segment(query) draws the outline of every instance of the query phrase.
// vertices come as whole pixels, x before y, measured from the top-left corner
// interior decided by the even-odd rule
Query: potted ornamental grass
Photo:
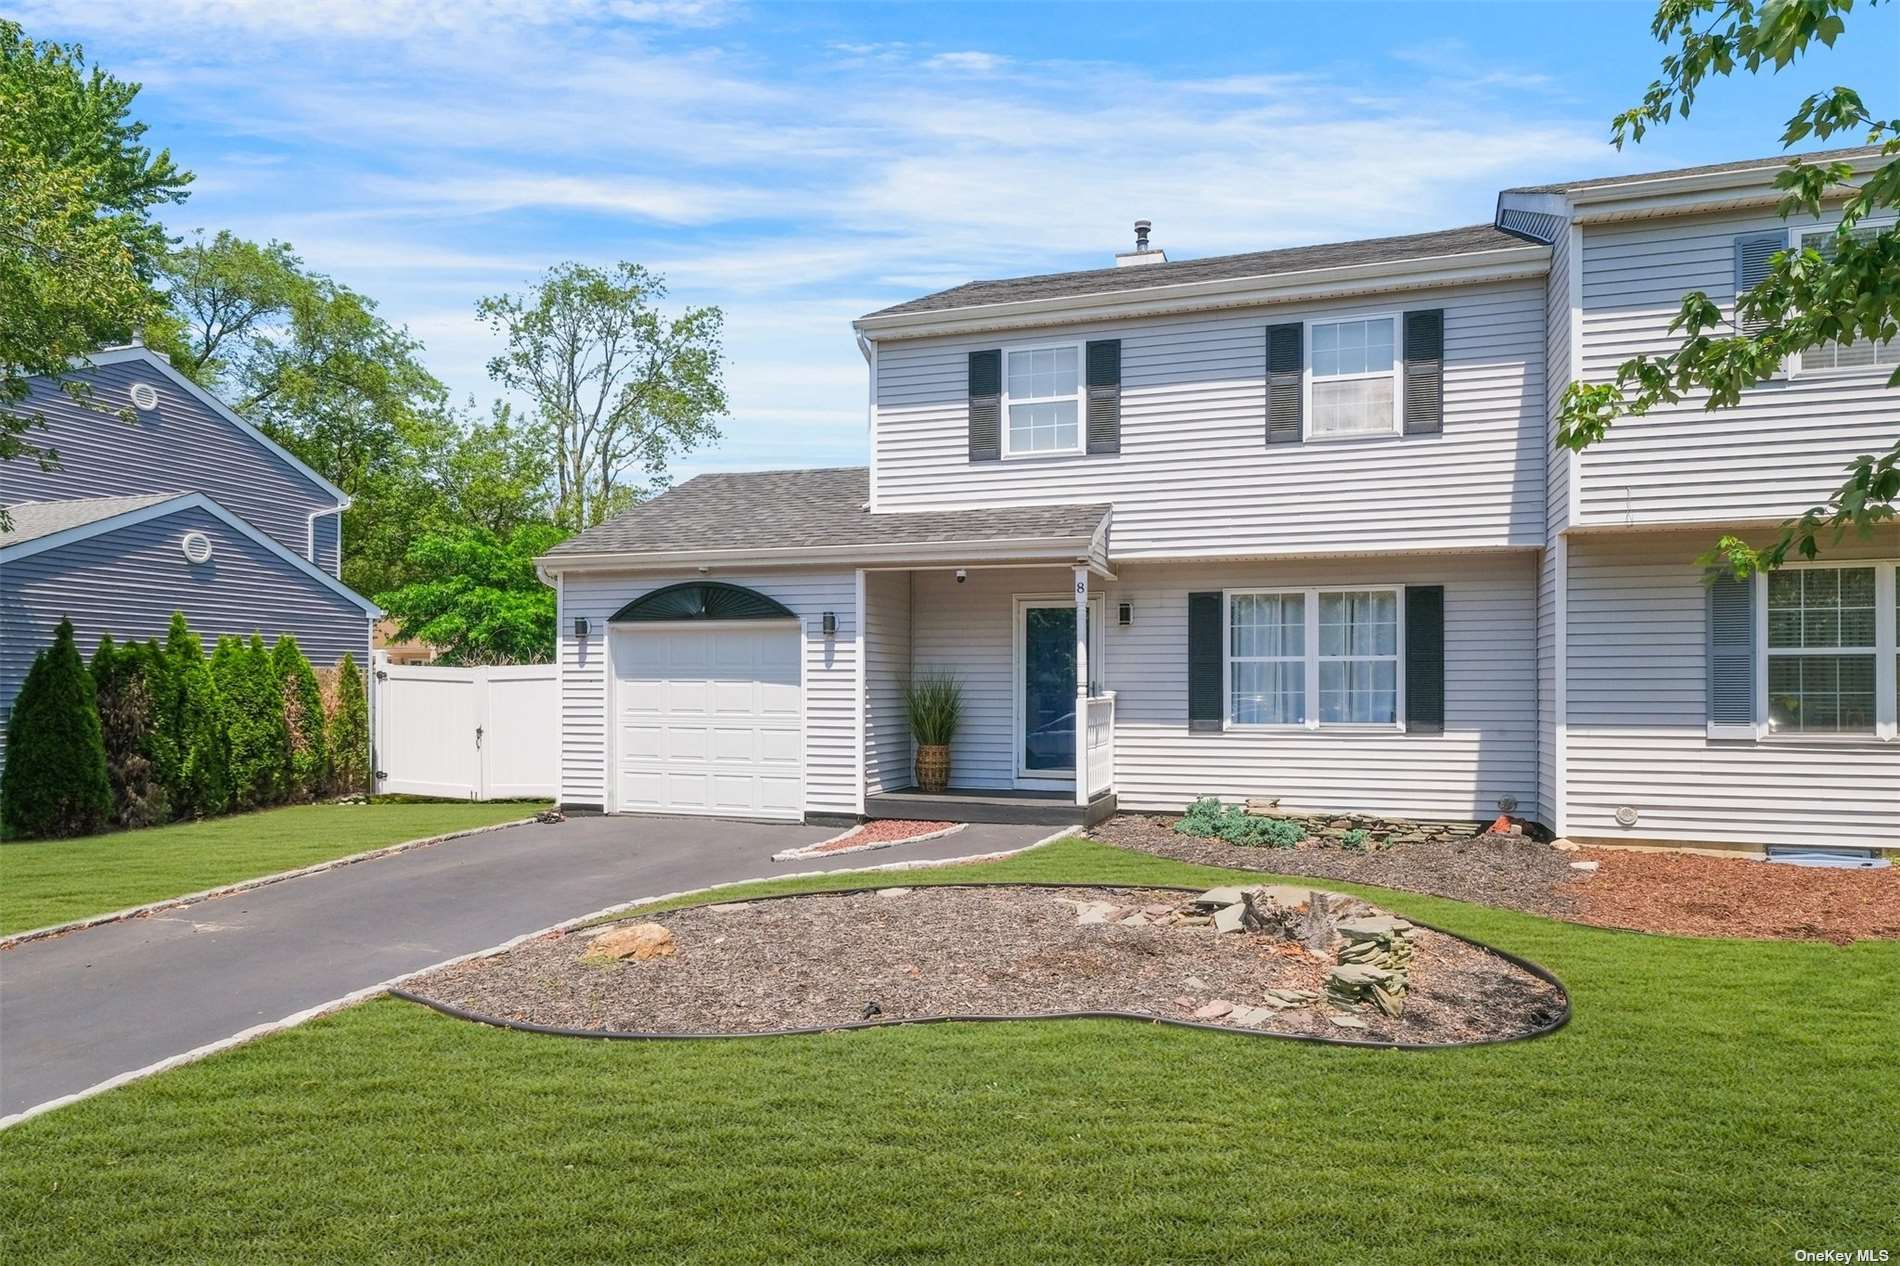
[[[963,703],[960,683],[953,675],[932,673],[914,679],[906,689],[905,700],[910,729],[917,746],[915,774],[918,789],[926,793],[942,793],[948,786],[951,762],[950,748],[960,723]]]

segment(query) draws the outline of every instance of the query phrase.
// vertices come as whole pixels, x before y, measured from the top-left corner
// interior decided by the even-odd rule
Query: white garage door
[[[798,819],[803,808],[800,662],[801,634],[795,625],[708,625],[687,628],[617,630],[614,636],[616,807],[621,810]]]

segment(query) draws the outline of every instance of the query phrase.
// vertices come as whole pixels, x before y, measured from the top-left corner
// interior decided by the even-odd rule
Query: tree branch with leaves
[[[1826,207],[1837,206],[1838,223],[1823,248],[1788,249],[1775,254],[1763,279],[1736,299],[1732,317],[1703,291],[1686,294],[1669,330],[1682,340],[1673,352],[1625,361],[1608,382],[1569,384],[1561,403],[1558,442],[1578,452],[1602,440],[1616,421],[1701,395],[1708,410],[1735,407],[1746,390],[1775,376],[1790,359],[1827,344],[1887,343],[1900,334],[1900,225],[1884,218],[1900,204],[1900,119],[1875,115],[1852,88],[1838,86],[1802,101],[1780,138],[1785,148],[1810,139],[1851,138],[1873,149],[1874,160],[1809,162],[1795,156],[1776,178],[1780,216],[1819,218]],[[1649,129],[1689,116],[1700,88],[1710,77],[1784,69],[1819,44],[1831,47],[1842,33],[1854,0],[1664,0],[1651,27],[1657,40],[1672,47],[1641,103],[1613,120],[1613,144],[1639,143]],[[1900,496],[1900,439],[1885,451],[1858,456],[1829,500],[1782,524],[1773,542],[1759,548],[1736,536],[1722,537],[1702,561],[1741,576],[1778,567],[1793,553],[1814,559],[1828,542],[1894,520]],[[1899,368],[1886,380],[1888,389],[1900,389]]]

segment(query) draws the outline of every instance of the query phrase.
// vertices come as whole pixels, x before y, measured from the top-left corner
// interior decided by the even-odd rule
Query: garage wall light
[[[837,620],[835,612],[827,611],[822,614],[822,631],[824,636],[828,638],[835,637],[837,633]]]
[[[573,621],[574,635],[577,639],[584,640],[589,636],[589,622],[587,618],[577,617]]]

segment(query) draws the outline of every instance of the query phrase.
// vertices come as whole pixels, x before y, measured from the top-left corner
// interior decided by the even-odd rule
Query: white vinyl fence
[[[372,679],[377,792],[480,800],[556,796],[559,751],[557,678],[554,664],[475,668],[393,665],[377,655]]]

